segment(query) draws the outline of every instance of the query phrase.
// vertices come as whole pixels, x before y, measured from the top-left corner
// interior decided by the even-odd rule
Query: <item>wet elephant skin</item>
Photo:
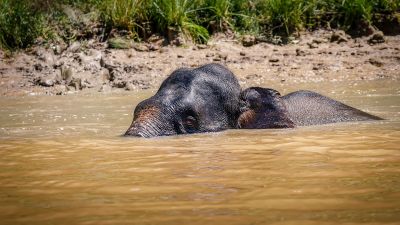
[[[236,127],[237,119],[239,115],[239,97],[241,90],[239,83],[231,71],[224,67],[218,64],[209,64],[193,69],[183,68],[175,71],[163,82],[155,95],[139,103],[135,109],[133,122],[125,134],[127,136],[136,136],[147,137],[164,136],[182,134],[218,131]]]
[[[184,68],[176,70],[163,82],[155,95],[139,103],[135,108],[133,121],[124,136],[132,136],[149,137],[219,131],[227,129],[259,129],[282,128],[293,128],[297,126],[306,126],[351,121],[378,120],[382,119],[327,97],[311,91],[297,91],[281,97],[278,91],[268,88],[252,87],[242,91],[237,80],[230,70],[218,64],[208,64],[194,69]]]
[[[248,129],[284,128],[292,128],[296,126],[307,126],[341,122],[356,121],[381,120],[382,118],[372,115],[330,98],[311,91],[302,90],[291,93],[282,97],[278,91],[272,89],[256,87],[246,89],[242,92],[240,97],[241,105],[241,114],[238,120],[238,127]]]

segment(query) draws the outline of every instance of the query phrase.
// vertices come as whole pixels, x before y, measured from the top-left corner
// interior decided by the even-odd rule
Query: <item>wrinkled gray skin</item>
[[[139,103],[135,109],[133,122],[124,135],[129,136],[149,137],[219,131],[232,128],[253,129],[282,128],[292,128],[298,126],[304,126],[351,121],[380,120],[381,118],[374,116],[314,92],[308,91],[297,91],[282,97],[278,91],[272,89],[255,87],[249,88],[242,92],[237,80],[229,70],[219,64],[208,64],[195,69],[184,68],[176,70],[164,81],[155,95]]]
[[[297,126],[304,126],[353,121],[381,120],[382,118],[372,115],[327,97],[311,91],[297,91],[282,97],[276,90],[265,88],[254,87],[246,89],[242,92],[240,97],[241,105],[241,114],[238,120],[238,127],[248,129],[283,128],[291,128]]]
[[[164,136],[182,134],[218,131],[236,127],[237,119],[239,115],[239,104],[240,86],[236,78],[229,70],[222,66],[217,64],[208,64],[195,69],[182,68],[175,71],[164,81],[155,95],[139,103],[135,109],[133,122],[124,135],[129,136],[152,137],[159,136]]]

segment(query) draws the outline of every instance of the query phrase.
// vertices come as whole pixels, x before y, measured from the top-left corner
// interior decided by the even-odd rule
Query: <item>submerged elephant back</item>
[[[342,103],[332,99],[311,91],[297,91],[282,97],[286,106],[290,119],[298,126],[302,126],[324,124],[340,122],[355,121],[377,120],[381,120],[381,118],[367,113]]]

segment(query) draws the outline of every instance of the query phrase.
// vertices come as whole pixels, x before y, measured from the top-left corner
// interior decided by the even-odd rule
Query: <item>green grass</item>
[[[349,27],[355,25],[358,21],[362,20],[369,23],[371,22],[373,6],[373,2],[369,0],[343,0],[341,4],[339,5],[337,10],[342,13],[343,19],[343,25]]]
[[[210,23],[207,25],[214,25],[213,30],[220,31],[222,31],[228,29],[233,29],[234,25],[233,26],[232,15],[233,17],[232,8],[233,5],[231,0],[205,0],[203,4],[206,11],[205,17],[204,21]]]
[[[137,29],[140,25],[141,21],[145,20],[146,16],[143,9],[144,3],[143,5],[144,0],[105,0],[98,5],[101,14],[101,17],[107,25],[120,30],[126,30],[130,32],[132,36],[136,37],[138,36]]]
[[[20,48],[24,48],[28,47],[43,33],[43,29],[44,19],[42,14],[31,4],[27,2],[10,0],[0,0],[0,47],[4,49],[12,50]]]
[[[163,33],[167,32],[172,29],[182,33],[198,42],[207,42],[209,35],[207,29],[200,25],[196,18],[198,13],[201,9],[201,5],[199,1],[193,0],[154,0],[152,6],[152,18],[158,30]]]
[[[229,30],[239,33],[251,33],[255,35],[268,34],[270,33],[289,36],[294,32],[299,30],[330,25],[334,27],[346,30],[357,29],[360,24],[373,24],[375,15],[394,15],[400,13],[400,0],[45,0],[0,0],[0,48],[12,50],[31,46],[39,37],[50,42],[54,40],[68,42],[81,38],[91,38],[77,35],[91,30],[93,24],[100,24],[108,34],[104,35],[108,38],[112,31],[128,30],[128,37],[137,40],[144,39],[153,33],[157,33],[168,36],[173,32],[181,33],[185,37],[197,42],[205,43],[213,32],[222,32]],[[81,15],[93,14],[91,26],[86,24],[79,20],[71,19],[65,11],[65,6],[74,10],[79,10]]]
[[[108,41],[109,48],[120,49],[128,49],[132,47],[133,46],[131,41],[121,38],[110,38]]]
[[[372,3],[373,7],[381,12],[387,12],[389,13],[400,9],[400,1],[398,0],[374,0],[376,1],[372,1]]]
[[[309,7],[309,3],[307,1],[299,0],[265,0],[262,2],[263,6],[265,15],[267,15],[267,19],[271,26],[272,26],[272,30],[283,28],[288,35],[295,30],[301,28],[303,24],[304,19],[303,18],[305,10],[306,12],[306,7]]]

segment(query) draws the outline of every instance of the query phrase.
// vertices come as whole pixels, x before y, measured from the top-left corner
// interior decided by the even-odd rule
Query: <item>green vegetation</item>
[[[311,5],[309,2],[307,5],[307,1],[299,0],[265,0],[260,2],[263,6],[263,12],[267,17],[267,21],[272,25],[273,29],[280,28],[284,28],[287,34],[293,31],[302,27],[303,23],[303,17],[305,9]]]
[[[227,0],[205,0],[204,3],[205,9],[207,9],[205,17],[206,18],[205,22],[209,21],[214,27],[212,28],[217,31],[222,31],[229,28],[234,28],[232,18],[233,14],[232,11],[233,5],[231,1]]]
[[[122,30],[128,30],[133,37],[138,37],[137,29],[139,25],[140,27],[140,22],[146,20],[146,8],[144,4],[143,5],[144,0],[104,0],[98,5],[98,9],[101,14],[101,17],[103,21],[107,26]]]
[[[300,30],[324,26],[330,26],[346,30],[351,29],[358,29],[364,25],[368,26],[374,23],[375,15],[392,15],[400,13],[400,0],[257,0],[103,0],[49,0],[45,1],[37,0],[0,0],[0,48],[11,50],[29,47],[39,39],[50,42],[68,42],[78,39],[90,38],[99,34],[93,32],[93,27],[97,27],[101,30],[102,40],[106,40],[114,32],[121,33],[135,40],[147,39],[152,33],[159,33],[170,38],[179,34],[196,42],[207,42],[210,35],[215,32],[222,32],[251,33],[257,35],[268,33],[288,36],[293,32]]]
[[[23,2],[11,0],[1,0],[0,7],[0,47],[7,49],[21,48],[25,48],[34,42],[39,35],[43,33],[43,16],[34,8],[32,4],[28,4],[28,2]]]
[[[201,2],[194,0],[154,0],[151,7],[152,17],[156,25],[157,29],[163,33],[168,32],[180,32],[188,37],[192,37],[195,41],[204,42],[208,40],[209,36],[208,31],[196,21],[197,12],[202,9],[196,7],[201,6]]]
[[[130,40],[128,40],[121,38],[112,38],[108,39],[109,48],[120,49],[128,49],[132,47],[133,46]]]

